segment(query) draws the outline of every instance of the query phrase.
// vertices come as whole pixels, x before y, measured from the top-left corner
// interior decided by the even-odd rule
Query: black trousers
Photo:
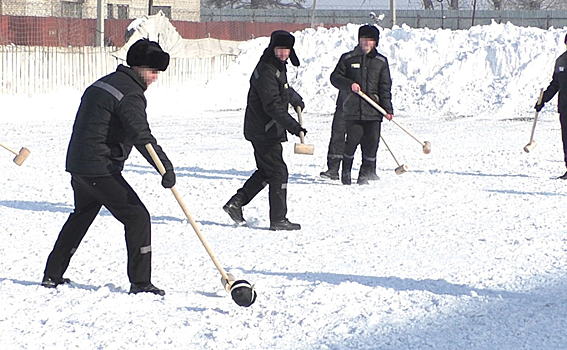
[[[562,139],[564,155],[564,161],[567,168],[567,113],[560,113],[560,121],[562,133]]]
[[[45,270],[45,275],[51,277],[62,277],[69,265],[71,258],[103,205],[111,212],[114,217],[124,224],[126,242],[128,254],[128,276],[131,283],[150,282],[151,278],[151,232],[150,215],[146,208],[137,195],[120,173],[108,176],[98,177],[83,176],[72,174],[71,182],[74,192],[75,208],[64,225],[48,258]]]
[[[359,144],[361,145],[362,157],[362,168],[373,168],[376,164],[376,156],[379,144],[381,128],[381,121],[369,121],[347,120],[346,123],[347,137],[344,150],[343,161],[343,171],[350,171],[356,150]]]
[[[346,122],[343,116],[342,111],[337,105],[333,118],[332,124],[331,137],[328,148],[327,159],[328,170],[338,171],[341,162],[343,158],[344,149],[345,145],[346,129]]]
[[[269,185],[270,222],[281,221],[286,218],[287,210],[287,204],[286,200],[287,194],[288,170],[282,156],[282,152],[283,148],[281,143],[271,144],[258,143],[252,142],[257,169],[245,183],[238,193],[242,195],[244,205],[248,204],[265,186]]]

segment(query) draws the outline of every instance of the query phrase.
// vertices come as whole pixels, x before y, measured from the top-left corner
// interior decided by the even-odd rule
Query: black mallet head
[[[248,307],[252,305],[256,300],[257,294],[252,285],[248,282],[244,280],[238,280],[233,283],[230,289],[230,292],[233,300],[240,306],[244,307]]]

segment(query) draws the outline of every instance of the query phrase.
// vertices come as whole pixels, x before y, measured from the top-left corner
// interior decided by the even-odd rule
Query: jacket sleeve
[[[552,99],[559,90],[559,81],[558,81],[556,72],[554,72],[552,80],[549,85],[545,91],[543,95],[542,103],[545,103]]]
[[[158,170],[145,146],[147,143],[151,143],[164,166],[166,170],[173,170],[173,166],[165,153],[158,144],[151,132],[147,119],[145,108],[146,103],[144,97],[134,94],[124,96],[120,103],[117,115],[126,131],[129,140],[149,163],[157,170]]]
[[[391,88],[392,82],[389,69],[389,65],[387,60],[385,60],[384,67],[380,73],[379,83],[378,90],[378,94],[380,101],[381,106],[390,114],[393,114],[393,109],[391,101]]]
[[[298,133],[301,128],[299,124],[288,112],[288,104],[282,100],[279,89],[279,86],[275,72],[268,68],[261,69],[263,70],[258,69],[258,74],[257,78],[253,78],[251,83],[255,86],[264,110],[267,115],[293,134]]]
[[[347,71],[345,55],[342,55],[334,70],[331,74],[330,79],[332,85],[341,91],[345,90],[350,92],[352,84],[356,82],[347,76]]]
[[[292,87],[289,87],[290,99],[290,103],[294,108],[302,104],[304,102],[300,94],[295,91]]]

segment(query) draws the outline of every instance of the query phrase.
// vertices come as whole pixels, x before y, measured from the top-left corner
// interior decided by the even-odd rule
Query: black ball
[[[244,280],[238,280],[233,283],[230,290],[232,298],[238,305],[244,307],[248,307],[252,305],[256,300],[257,294],[252,285],[248,282]]]

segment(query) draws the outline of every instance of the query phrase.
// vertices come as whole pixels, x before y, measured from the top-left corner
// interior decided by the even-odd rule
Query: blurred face
[[[281,61],[285,61],[289,58],[290,52],[291,50],[288,48],[279,46],[274,48],[274,53],[276,58],[277,58]]]
[[[373,49],[376,47],[376,41],[373,40],[375,39],[367,38],[360,38],[359,40],[359,44],[365,54],[367,54]]]
[[[148,86],[158,79],[158,76],[159,72],[157,69],[141,66],[143,67],[133,67],[133,68],[145,83],[147,88]]]

